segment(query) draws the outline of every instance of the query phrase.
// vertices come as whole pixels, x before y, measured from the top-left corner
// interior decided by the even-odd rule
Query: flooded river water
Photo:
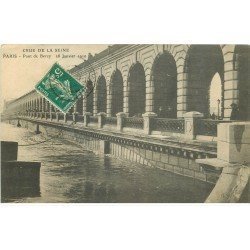
[[[151,168],[112,157],[108,155],[106,156],[93,153],[86,148],[61,138],[51,139],[46,137],[42,134],[35,135],[35,132],[8,124],[1,123],[1,140],[9,140],[18,141],[19,145],[18,152],[18,160],[27,161],[40,161],[42,164],[40,175],[40,188],[35,193],[33,189],[19,190],[10,196],[2,197],[2,202],[37,202],[92,203],[109,202],[122,203],[127,202],[131,203],[136,202],[141,203],[154,202],[158,203],[189,202],[204,202],[211,191],[214,185],[174,174],[163,170]]]

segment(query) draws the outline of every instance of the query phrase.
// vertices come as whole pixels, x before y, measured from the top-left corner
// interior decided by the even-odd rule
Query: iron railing
[[[56,113],[55,112],[51,112],[51,116],[52,120],[55,119],[56,119]]]
[[[177,119],[159,118],[155,118],[153,122],[153,130],[164,132],[171,132],[184,133],[185,131],[185,124],[184,119]]]
[[[117,124],[117,117],[106,117],[105,120],[105,126],[107,124],[108,125],[112,125],[116,126]]]
[[[143,129],[143,126],[144,122],[143,118],[135,117],[128,117],[124,118],[124,127],[134,128],[139,129]]]
[[[92,123],[98,123],[98,117],[92,116],[89,117],[89,122]]]
[[[217,137],[217,127],[219,123],[227,123],[231,121],[216,120],[204,119],[198,119],[195,124],[195,134],[199,135],[212,136]]]
[[[67,117],[68,122],[69,121],[73,121],[73,115],[72,114],[68,114]]]
[[[77,118],[77,122],[84,122],[84,115],[78,115]]]
[[[59,114],[58,112],[58,120],[64,120],[64,114],[60,112]]]
[[[151,129],[154,131],[166,132],[181,133],[185,133],[185,120],[182,118],[178,119],[160,118],[152,118],[152,125]],[[200,135],[217,137],[217,127],[219,123],[227,123],[233,121],[223,120],[201,119],[196,119],[194,126],[194,131],[195,135]],[[139,129],[143,129],[144,125],[144,119],[141,117],[125,117],[124,120],[123,127]],[[46,116],[48,120],[51,114],[52,120],[56,120],[56,112],[39,112],[31,111],[26,114],[33,118],[43,118]],[[117,126],[117,117],[105,117],[104,121],[104,125],[108,125]],[[97,124],[98,122],[98,116],[90,116],[88,123]],[[84,115],[78,115],[76,122],[84,122]],[[58,116],[58,120],[64,120],[64,114],[59,111]],[[67,114],[67,121],[73,121],[73,114]],[[4,116],[1,117],[4,119]]]

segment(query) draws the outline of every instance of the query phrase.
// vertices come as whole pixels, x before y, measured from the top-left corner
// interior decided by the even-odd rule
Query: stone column
[[[33,98],[32,103],[32,117],[35,116],[35,100]]]
[[[106,113],[102,112],[101,112],[97,114],[98,118],[98,128],[102,128],[105,122]]]
[[[146,101],[145,105],[146,105],[145,109],[146,113],[149,113],[154,111],[154,99],[158,97],[156,96],[154,96],[154,91],[153,78],[151,82],[150,75],[147,75],[146,78]]]
[[[112,85],[110,81],[106,83],[107,85],[106,84],[107,88],[107,106],[106,110],[107,114],[107,117],[111,117],[112,113],[111,115],[112,107]]]
[[[110,153],[109,149],[110,151],[110,143],[109,141],[101,140],[99,141],[100,145],[99,143],[100,147],[99,152],[102,154],[108,154]]]
[[[78,113],[73,113],[72,118],[73,116],[73,122],[76,123],[78,122]]]
[[[45,98],[42,97],[42,101],[41,112],[41,116],[39,117],[43,118],[44,117],[45,107]]]
[[[73,107],[73,112],[72,116],[73,118],[73,122],[75,122],[76,123],[78,118],[78,114],[79,114],[77,107],[77,103],[75,103]]]
[[[26,108],[26,116],[30,115],[29,114],[29,101],[27,101]]]
[[[83,104],[82,102],[83,108],[83,116],[86,111],[87,113],[87,103],[86,98],[88,98],[87,95],[84,95],[83,98]]]
[[[52,104],[49,105],[49,106],[50,120],[52,120]]]
[[[43,108],[43,97],[41,97],[40,100],[39,104],[40,108],[39,106],[39,112],[42,112]]]
[[[42,110],[40,111],[45,112],[45,98],[42,98]]]
[[[227,45],[226,47],[226,51],[224,61],[224,105],[221,106],[224,106],[224,118],[225,120],[229,120],[231,115],[231,105],[232,103],[239,104],[239,78],[238,74],[239,66],[239,56],[237,53],[234,57],[234,46],[232,45]]]
[[[30,104],[30,115],[32,118],[33,114],[33,101],[31,99]]]
[[[25,116],[26,115],[27,107],[27,103],[25,102],[23,106],[23,115]]]
[[[30,116],[30,101],[28,101],[28,106],[27,111],[28,109],[28,114],[26,115]]]
[[[91,115],[93,115],[89,112],[85,112],[84,115],[84,126],[86,126],[87,128],[90,118]]]
[[[47,120],[48,119],[49,105],[49,101],[45,100],[45,119]]]
[[[147,112],[142,115],[144,120],[143,126],[144,132],[145,134],[150,135],[153,129],[154,120],[157,116],[157,114],[152,112]]]
[[[68,113],[64,113],[64,123],[68,122],[67,121],[67,117]]]
[[[50,104],[49,101],[46,100],[46,104],[45,111],[48,112],[49,112],[50,108]]]
[[[36,117],[36,99],[34,99],[33,102],[33,116]]]
[[[203,118],[203,114],[195,111],[190,111],[192,112],[185,113],[183,116],[185,120],[185,137],[192,140],[196,138],[195,124],[196,124],[197,119],[199,119]]]
[[[93,91],[93,116],[96,116],[98,111],[97,108],[97,101],[98,93],[98,89],[95,87]]]
[[[117,118],[117,129],[118,131],[122,131],[123,130],[124,122],[124,118],[127,117],[127,114],[123,112],[120,112],[116,114]]]
[[[129,112],[129,88],[128,84],[129,85],[126,79],[124,80],[123,91],[124,96],[123,99],[123,113],[126,113],[128,116]],[[127,79],[127,76],[126,77]]]
[[[177,116],[178,118],[182,118],[183,116],[187,111],[187,86],[188,74],[186,73],[181,72],[177,74]]]
[[[58,123],[59,119],[59,115],[60,111],[56,108],[55,110],[56,114],[55,113],[56,117],[56,120]]]
[[[234,103],[238,105],[239,103],[239,90],[238,75],[238,71],[234,70],[235,71],[225,72],[224,95],[224,118],[227,120],[229,120],[231,115],[231,104]]]
[[[36,101],[36,118],[40,117],[39,116],[40,108],[40,98],[37,98]]]
[[[36,106],[36,109],[35,107],[36,111],[36,115],[37,117],[37,113],[39,112],[39,105],[40,107],[39,103],[40,99],[38,98],[37,97],[35,102]]]

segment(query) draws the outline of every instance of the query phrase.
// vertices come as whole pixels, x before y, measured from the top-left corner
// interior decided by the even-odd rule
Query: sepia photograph
[[[249,249],[250,159],[250,49],[249,2],[241,0],[236,1],[158,0],[150,1],[80,0],[62,1],[2,0],[0,20],[0,227],[1,249],[8,250],[82,249],[91,250],[180,250]]]
[[[21,45],[1,45],[2,66],[1,70],[2,84],[1,117],[1,202],[8,203],[18,202],[25,203],[237,203],[250,203],[249,167],[250,159],[250,45],[180,44],[161,44],[45,45]]]

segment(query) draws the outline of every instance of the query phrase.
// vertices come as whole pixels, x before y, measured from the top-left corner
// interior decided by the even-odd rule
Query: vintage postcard
[[[146,44],[38,45],[7,45],[1,45],[1,202],[6,203],[18,202],[29,203],[229,203],[250,203],[250,121],[250,45]]]

